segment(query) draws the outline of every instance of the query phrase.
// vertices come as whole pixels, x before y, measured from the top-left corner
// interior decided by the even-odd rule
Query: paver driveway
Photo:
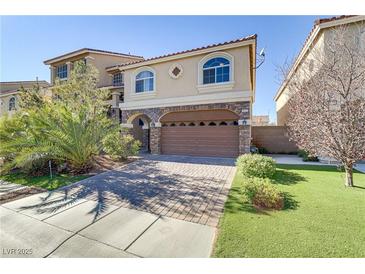
[[[207,257],[210,253],[217,224],[235,171],[233,159],[172,156],[148,156],[116,170],[97,175],[52,193],[41,193],[0,206],[2,257],[79,257]],[[17,254],[25,250],[30,249],[32,254]]]

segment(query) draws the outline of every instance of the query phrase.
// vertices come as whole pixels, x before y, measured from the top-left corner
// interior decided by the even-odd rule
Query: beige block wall
[[[132,94],[135,74],[136,74],[137,68],[129,69],[125,71],[125,102],[129,102],[137,100],[161,99],[175,97],[191,96],[200,94],[197,88],[198,82],[198,65],[202,58],[209,54],[203,54],[182,59],[178,59],[147,66],[155,71],[156,87],[156,96],[145,98],[137,98],[139,97]],[[251,90],[250,83],[249,47],[247,46],[221,51],[232,55],[234,59],[234,85],[231,91],[247,91]],[[183,74],[177,79],[173,79],[169,74],[169,68],[175,64],[180,64],[183,69]]]
[[[289,137],[287,132],[287,128],[283,126],[253,126],[251,129],[252,142],[256,147],[260,148],[264,148],[270,153],[293,153],[298,151],[298,148],[295,143],[289,140]]]

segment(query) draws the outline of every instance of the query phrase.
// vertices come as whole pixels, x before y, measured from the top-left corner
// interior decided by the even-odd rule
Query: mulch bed
[[[37,187],[27,187],[25,188],[19,189],[0,196],[0,205],[5,203],[17,200],[29,196],[40,193],[44,192],[47,190]]]
[[[102,155],[95,157],[95,162],[94,167],[86,174],[89,175],[94,175],[111,170],[119,168],[140,158],[140,157],[137,156],[128,158],[127,160],[121,161],[114,160],[110,157],[107,155]]]

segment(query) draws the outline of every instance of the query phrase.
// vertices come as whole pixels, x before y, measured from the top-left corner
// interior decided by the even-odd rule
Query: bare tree
[[[332,158],[338,161],[344,169],[346,173],[345,185],[350,187],[354,186],[353,179],[353,165],[358,161],[365,158],[365,52],[364,23],[354,27],[342,26],[329,30],[329,34],[323,42],[322,46],[313,47],[303,63],[295,74],[285,73],[289,98],[288,105],[288,119],[287,123],[290,136],[297,143],[299,147],[307,151],[312,155]]]

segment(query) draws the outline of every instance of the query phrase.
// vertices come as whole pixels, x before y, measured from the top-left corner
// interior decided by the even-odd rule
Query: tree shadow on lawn
[[[271,181],[272,181],[273,184],[290,185],[296,184],[300,182],[306,182],[306,178],[296,172],[285,170],[276,170],[274,176]]]
[[[293,195],[287,192],[282,192],[282,193],[284,197],[284,206],[283,210],[294,210],[298,208],[299,206],[299,202],[295,200]]]

